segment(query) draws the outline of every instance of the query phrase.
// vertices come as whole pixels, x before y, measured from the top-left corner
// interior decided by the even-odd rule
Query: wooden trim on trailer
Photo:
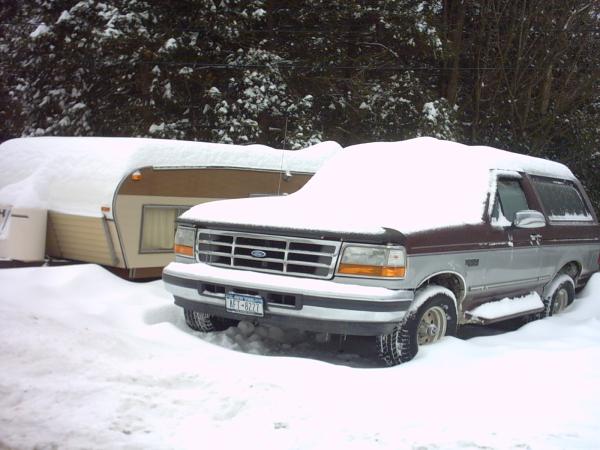
[[[268,192],[267,186],[272,186],[270,190],[273,195],[277,194],[281,172],[277,171],[219,168],[157,170],[151,167],[137,169],[140,173],[142,178],[138,181],[134,181],[130,174],[123,179],[117,190],[116,195],[138,195],[176,197],[202,197],[237,198],[248,197],[249,192]],[[301,188],[312,175],[293,173],[291,177],[283,177],[282,193],[292,193]]]
[[[51,235],[47,234],[46,245],[48,256],[95,263],[106,265],[114,264],[114,260],[111,255],[111,249],[107,241],[107,234],[114,238],[116,231],[114,222],[110,221],[104,222],[102,216],[92,217],[48,211],[48,227],[53,230]],[[123,266],[119,261],[120,254],[116,253],[117,266]],[[113,247],[114,252],[118,250]]]

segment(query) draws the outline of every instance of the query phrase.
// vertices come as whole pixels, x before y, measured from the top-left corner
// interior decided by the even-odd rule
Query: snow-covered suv
[[[583,286],[600,264],[600,224],[581,185],[565,165],[486,147],[471,147],[430,138],[421,138],[402,142],[363,144],[347,148],[327,163],[300,191],[289,196],[220,201],[196,206],[178,218],[175,250],[178,258],[163,270],[163,279],[191,328],[205,332],[223,329],[241,319],[282,326],[338,334],[375,336],[379,353],[390,366],[412,359],[420,346],[455,334],[458,326],[468,323],[487,323],[522,316],[548,316],[562,311],[574,298],[576,288]]]

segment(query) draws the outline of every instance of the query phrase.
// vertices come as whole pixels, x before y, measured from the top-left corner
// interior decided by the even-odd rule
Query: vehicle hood
[[[233,225],[241,225],[245,227],[311,231],[332,234],[355,234],[378,235],[386,233],[386,228],[380,224],[378,216],[374,216],[372,212],[360,211],[356,208],[350,210],[343,206],[322,201],[307,202],[303,195],[293,194],[287,196],[277,197],[266,197],[226,200],[205,203],[194,207],[183,214],[179,220],[206,224]]]
[[[417,211],[402,208],[401,204],[393,201],[361,201],[355,198],[330,198],[307,195],[301,191],[287,196],[224,200],[200,204],[187,211],[180,217],[180,221],[197,223],[218,229],[250,230],[267,233],[284,230],[296,235],[314,235],[345,238],[354,240],[391,241],[398,242],[398,236],[451,225],[447,219],[437,221],[432,216],[429,226],[422,226],[425,216]],[[481,222],[481,212],[473,220],[477,223]],[[462,223],[463,218],[456,219]]]

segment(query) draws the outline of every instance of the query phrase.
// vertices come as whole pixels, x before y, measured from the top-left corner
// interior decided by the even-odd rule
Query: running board
[[[488,324],[498,322],[532,314],[543,312],[545,307],[538,293],[533,292],[529,294],[521,297],[509,298],[488,302],[478,306],[471,310],[465,312],[465,317],[469,323]]]

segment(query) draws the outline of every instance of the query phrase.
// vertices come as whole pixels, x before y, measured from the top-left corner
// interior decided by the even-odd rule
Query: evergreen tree
[[[184,0],[173,2],[150,0],[81,1],[31,0],[0,4],[0,139],[23,135],[72,135],[145,136],[236,143],[259,143],[296,149],[329,138],[344,145],[377,140],[396,140],[425,135],[509,149],[565,161],[591,186],[598,186],[597,156],[600,117],[599,34],[600,6],[588,0],[481,0],[473,3],[465,0],[377,0],[361,2],[338,0]]]

